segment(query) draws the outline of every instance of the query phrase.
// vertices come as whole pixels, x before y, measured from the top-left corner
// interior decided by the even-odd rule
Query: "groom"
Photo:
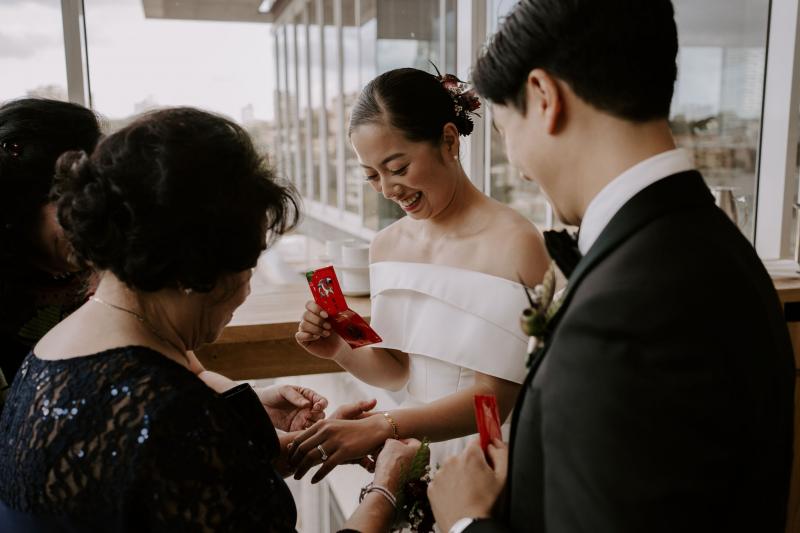
[[[476,445],[445,464],[428,490],[440,530],[455,532],[531,531],[540,533],[783,532],[791,461],[794,366],[788,334],[771,280],[749,242],[718,208],[688,153],[676,149],[667,121],[676,73],[677,34],[670,0],[524,0],[515,7],[478,60],[473,75],[478,92],[493,103],[494,124],[504,136],[508,158],[525,176],[541,185],[563,223],[581,226],[577,246],[583,256],[570,276],[564,302],[554,318],[545,351],[535,358],[515,411],[509,452],[499,443],[490,449],[491,467]]]

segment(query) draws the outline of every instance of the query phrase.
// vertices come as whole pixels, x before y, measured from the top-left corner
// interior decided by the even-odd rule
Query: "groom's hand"
[[[435,475],[428,488],[428,494],[439,531],[448,531],[456,521],[462,518],[489,518],[494,505],[505,485],[507,474],[508,447],[497,439],[490,445],[488,451],[493,465],[488,464],[476,438],[464,452],[447,460]]]

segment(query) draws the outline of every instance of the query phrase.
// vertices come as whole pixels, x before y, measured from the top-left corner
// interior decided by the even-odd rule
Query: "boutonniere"
[[[556,280],[555,263],[551,262],[544,276],[543,281],[531,290],[525,288],[530,307],[524,310],[520,318],[522,331],[529,336],[527,365],[529,369],[535,355],[545,348],[545,343],[551,332],[550,323],[561,305],[563,293],[556,294]]]

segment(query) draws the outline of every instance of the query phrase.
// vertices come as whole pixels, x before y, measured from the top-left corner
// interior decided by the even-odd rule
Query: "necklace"
[[[185,350],[180,349],[178,346],[158,332],[158,330],[142,315],[134,311],[103,300],[96,296],[91,296],[90,300],[106,306],[129,314],[134,317],[143,325],[156,337],[164,343],[170,346],[185,357]]]

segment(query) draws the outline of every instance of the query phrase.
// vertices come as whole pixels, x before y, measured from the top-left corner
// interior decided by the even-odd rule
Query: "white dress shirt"
[[[674,149],[657,155],[638,163],[621,174],[610,182],[596,195],[587,208],[580,226],[578,245],[580,251],[584,256],[589,250],[610,221],[620,208],[638,193],[652,184],[662,179],[677,173],[684,172],[695,168],[689,153],[683,149]]]

